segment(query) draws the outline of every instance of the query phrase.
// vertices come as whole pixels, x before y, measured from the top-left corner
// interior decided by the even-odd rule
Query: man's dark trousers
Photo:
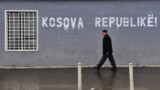
[[[113,69],[116,69],[116,66],[113,55],[111,54],[107,54],[109,55],[103,55],[100,61],[97,66],[98,69],[100,69],[102,65],[103,65],[107,58],[109,58],[109,60],[111,64]]]

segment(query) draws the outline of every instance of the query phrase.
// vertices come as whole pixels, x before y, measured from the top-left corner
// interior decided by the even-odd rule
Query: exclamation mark
[[[155,27],[157,27],[157,17],[155,17]]]

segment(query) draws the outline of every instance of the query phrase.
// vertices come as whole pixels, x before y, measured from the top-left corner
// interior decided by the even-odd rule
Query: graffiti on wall
[[[42,27],[45,28],[49,28],[47,27],[54,28],[60,28],[66,31],[71,30],[71,29],[74,30],[82,30],[86,27],[85,26],[89,27],[104,28],[110,28],[114,26],[116,26],[118,31],[119,28],[135,27],[139,28],[146,27],[150,27],[154,28],[158,26],[158,17],[156,17],[156,16],[152,14],[149,14],[145,16],[131,17],[115,17],[111,16],[107,17],[96,17],[92,18],[94,19],[93,26],[90,26],[84,25],[84,22],[92,23],[90,22],[93,21],[93,20],[87,21],[89,20],[85,20],[81,17],[56,17],[58,18],[52,17],[42,17]]]
[[[63,17],[65,18],[61,17],[56,18],[52,17],[42,17],[42,27],[48,28],[46,27],[57,28],[61,28],[65,30],[66,31],[70,30],[68,29],[72,29],[75,30],[73,29],[83,30],[84,26],[82,17],[77,17],[79,18],[75,17]]]

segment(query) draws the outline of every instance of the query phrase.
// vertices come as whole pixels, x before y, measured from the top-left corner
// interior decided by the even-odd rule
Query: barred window
[[[5,10],[5,50],[8,51],[37,51],[38,49],[38,11],[34,10],[22,10],[24,11],[18,10]]]

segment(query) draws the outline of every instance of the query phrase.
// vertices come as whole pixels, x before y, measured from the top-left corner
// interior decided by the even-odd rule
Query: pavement
[[[75,68],[68,68],[64,69],[63,68],[59,69],[0,69],[0,90],[77,90],[78,86],[77,85],[77,69]],[[118,72],[112,72],[107,68],[103,68],[99,71],[93,68],[83,68],[82,71],[83,86],[83,90],[129,90],[129,73],[128,68],[118,68]],[[156,67],[135,67],[134,70],[135,90],[159,90],[160,88],[160,68]]]

